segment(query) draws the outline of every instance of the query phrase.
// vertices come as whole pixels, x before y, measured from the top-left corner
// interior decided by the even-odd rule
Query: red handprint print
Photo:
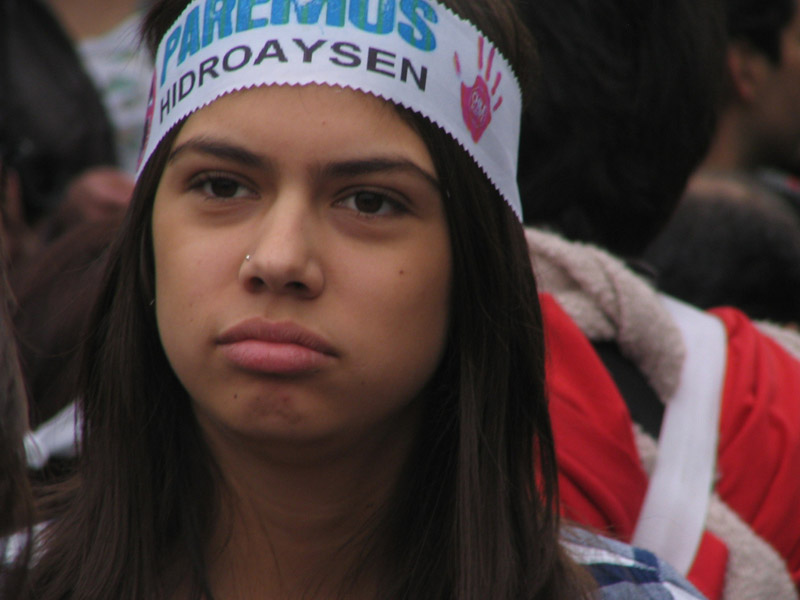
[[[501,95],[492,106],[492,102],[502,78],[500,71],[496,75],[490,91],[487,82],[491,80],[493,63],[496,51],[495,47],[491,45],[485,68],[485,74],[481,74],[484,68],[484,37],[478,37],[478,73],[472,86],[468,87],[462,81],[461,88],[461,97],[462,113],[464,121],[471,133],[474,142],[478,142],[491,121],[492,115],[501,106],[503,99]],[[461,68],[458,53],[454,53],[454,61],[456,72],[461,76]]]

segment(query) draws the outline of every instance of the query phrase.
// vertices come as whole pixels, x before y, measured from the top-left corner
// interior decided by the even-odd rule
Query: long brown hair
[[[25,582],[25,563],[30,557],[27,541],[33,517],[33,500],[28,479],[23,440],[28,424],[26,395],[19,365],[14,333],[10,313],[13,297],[6,275],[6,261],[5,240],[0,239],[0,535],[5,536],[17,531],[21,550],[15,559],[5,566],[5,572],[0,580],[0,593],[5,597],[13,597]],[[6,549],[0,543],[0,553]]]
[[[508,600],[580,597],[584,591],[581,576],[559,547],[554,448],[545,396],[541,315],[521,225],[489,181],[456,142],[424,118],[413,118],[434,159],[445,197],[453,255],[452,322],[443,362],[431,383],[423,425],[389,513],[393,518],[376,533],[388,538],[396,570],[386,579],[382,597],[440,600]],[[114,246],[84,355],[81,388],[85,418],[82,459],[78,476],[46,505],[52,518],[32,573],[31,597],[43,600],[70,598],[163,598],[173,593],[176,577],[192,579],[192,598],[211,598],[204,555],[219,502],[214,462],[193,415],[190,399],[170,367],[159,340],[152,304],[154,298],[151,217],[154,194],[177,130],[161,142],[139,180],[122,233]],[[509,2],[450,1],[446,3],[481,27],[517,68],[530,60],[529,43]],[[186,5],[186,0],[163,0],[148,16],[144,36],[154,46]]]

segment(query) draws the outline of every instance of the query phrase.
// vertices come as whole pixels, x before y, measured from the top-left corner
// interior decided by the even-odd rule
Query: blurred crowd
[[[102,271],[104,254],[125,213],[133,187],[143,128],[143,122],[152,76],[152,61],[140,43],[139,28],[148,3],[135,0],[4,0],[0,5],[0,170],[4,263],[11,291],[6,297],[13,323],[20,363],[27,396],[29,427],[34,430],[73,402],[71,390],[81,335]],[[74,439],[65,443],[65,462],[72,460]],[[39,460],[40,464],[58,473],[58,461]],[[28,441],[29,454],[37,451]]]

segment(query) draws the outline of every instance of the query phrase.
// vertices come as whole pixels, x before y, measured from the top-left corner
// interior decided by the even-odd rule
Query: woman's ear
[[[737,98],[741,103],[750,104],[758,98],[760,90],[773,68],[767,56],[747,42],[743,41],[733,41],[728,44],[726,60],[730,79]]]

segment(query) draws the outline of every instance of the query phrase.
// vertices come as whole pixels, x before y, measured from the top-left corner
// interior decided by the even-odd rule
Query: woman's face
[[[360,92],[319,86],[258,88],[227,95],[190,116],[177,136],[156,194],[153,217],[157,320],[161,339],[172,367],[190,395],[202,427],[211,436],[269,442],[347,441],[378,432],[383,437],[413,421],[412,402],[434,373],[443,352],[448,325],[451,256],[446,218],[432,160],[422,139],[389,104]]]

